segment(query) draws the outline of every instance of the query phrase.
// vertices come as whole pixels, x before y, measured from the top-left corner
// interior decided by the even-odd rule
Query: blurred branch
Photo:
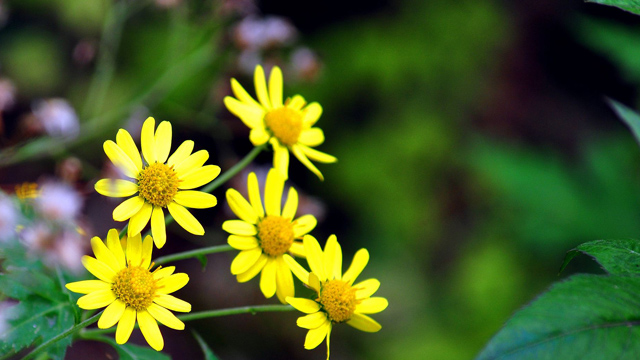
[[[205,255],[234,250],[230,245],[219,245],[217,246],[207,247],[185,252],[178,253],[157,258],[154,262],[157,265],[159,265],[171,262],[200,256]]]

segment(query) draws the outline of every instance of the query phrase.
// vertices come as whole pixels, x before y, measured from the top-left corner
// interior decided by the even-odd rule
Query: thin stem
[[[177,318],[183,321],[187,321],[232,315],[245,314],[250,314],[254,315],[261,312],[285,312],[295,310],[291,305],[256,305],[254,306],[250,306],[213,310],[192,313],[179,316]],[[107,329],[91,329],[85,330],[79,335],[83,338],[94,338],[99,335],[116,332],[116,327],[112,327]],[[140,326],[136,323],[134,328],[138,328]]]
[[[214,246],[202,248],[190,251],[183,252],[165,256],[154,259],[154,264],[159,265],[175,261],[180,260],[196,257],[202,255],[212,254],[234,250],[230,245],[217,245],[219,246]]]
[[[85,327],[97,321],[102,312],[100,312],[92,317],[78,324],[64,332],[54,337],[43,343],[37,347],[23,358],[23,360],[27,360],[34,357],[34,356],[42,351],[54,343],[64,338]],[[5,359],[5,357],[1,357],[0,359]]]

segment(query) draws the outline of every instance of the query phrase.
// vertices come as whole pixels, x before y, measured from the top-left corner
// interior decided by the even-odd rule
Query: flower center
[[[139,194],[148,202],[156,206],[166,207],[173,199],[178,190],[179,180],[175,171],[170,167],[165,164],[159,163],[154,163],[143,169],[138,176],[138,184]]]
[[[139,311],[147,309],[152,303],[157,287],[152,274],[146,269],[139,266],[134,267],[127,267],[121,270],[117,275],[113,284],[112,289],[118,298],[127,305]]]
[[[352,316],[359,301],[357,301],[355,295],[356,289],[352,288],[347,282],[335,279],[327,281],[322,285],[318,301],[322,304],[324,309],[327,313],[330,320],[337,323],[348,321]]]
[[[269,111],[265,116],[264,120],[267,127],[278,140],[283,144],[287,146],[293,145],[297,143],[302,129],[302,114],[298,111],[285,106]]]
[[[288,251],[294,240],[294,235],[292,223],[287,219],[277,216],[268,215],[258,223],[258,237],[264,253],[271,256],[278,256],[283,254]]]

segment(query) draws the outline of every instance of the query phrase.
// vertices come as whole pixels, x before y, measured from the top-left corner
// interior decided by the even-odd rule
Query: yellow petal
[[[288,179],[289,154],[288,148],[280,144],[276,138],[272,138],[271,143],[273,147],[274,152],[273,161],[273,165],[276,170],[280,173],[284,180]]]
[[[123,344],[127,342],[131,334],[135,324],[136,316],[136,310],[127,306],[118,324],[115,337],[118,344]]]
[[[309,272],[304,269],[298,262],[289,255],[284,253],[283,258],[285,262],[286,262],[290,269],[293,273],[302,283],[307,284],[309,276]]]
[[[314,290],[318,293],[320,292],[321,288],[320,281],[318,277],[315,273],[309,273],[309,275],[308,286]]]
[[[255,69],[254,76],[255,88],[259,102],[268,110],[272,109],[266,85],[265,73],[261,65],[257,65]]]
[[[360,274],[367,264],[369,259],[369,252],[365,249],[359,249],[356,253],[352,262],[348,270],[343,274],[342,280],[348,282],[350,286]]]
[[[169,203],[167,207],[170,213],[179,225],[189,232],[195,235],[204,235],[204,229],[195,217],[184,207],[174,202]]]
[[[116,324],[120,320],[124,313],[126,308],[126,304],[117,298],[116,300],[106,307],[98,322],[98,328],[103,329],[109,328]]]
[[[202,167],[194,169],[180,177],[180,182],[178,188],[187,190],[199,187],[209,183],[219,175],[221,170],[219,166],[213,165],[207,165]]]
[[[235,95],[237,99],[246,104],[258,107],[260,107],[260,104],[253,99],[247,92],[239,83],[235,78],[231,78],[231,86],[233,94]]]
[[[259,243],[255,237],[245,236],[230,235],[228,238],[228,244],[234,248],[238,250],[249,250],[258,247]]]
[[[173,166],[182,162],[191,155],[191,153],[194,147],[194,142],[191,140],[185,140],[176,150],[169,158],[166,165]]]
[[[169,155],[171,146],[172,138],[172,130],[171,123],[167,121],[162,121],[156,130],[155,135],[156,161],[160,163],[165,163]]]
[[[286,297],[293,297],[295,294],[293,278],[291,271],[287,263],[284,261],[282,256],[276,257],[276,294],[281,303],[286,304]]]
[[[150,315],[154,318],[159,322],[168,327],[177,330],[184,330],[185,326],[183,322],[180,320],[172,313],[168,310],[160,306],[155,304],[151,304],[147,309]]]
[[[281,69],[277,66],[274,66],[271,71],[269,79],[269,92],[271,104],[273,108],[278,108],[283,106],[283,77]]]
[[[233,275],[237,275],[246,271],[252,266],[256,263],[262,253],[262,248],[253,248],[255,249],[245,250],[241,251],[234,259],[231,264],[231,272]]]
[[[88,271],[99,279],[109,283],[112,283],[117,273],[106,264],[92,257],[84,255],[81,260],[84,266]]]
[[[301,95],[297,94],[292,97],[292,98],[288,99],[286,107],[296,110],[301,111],[302,109],[306,104],[306,100]]]
[[[302,131],[299,138],[299,142],[304,145],[314,147],[319,145],[323,143],[325,139],[323,131],[319,128],[310,128]]]
[[[139,172],[137,168],[133,162],[125,152],[114,142],[110,140],[104,141],[103,148],[105,153],[115,166],[122,171],[125,176],[132,178],[136,178]]]
[[[260,288],[263,294],[267,298],[271,298],[275,294],[276,290],[276,264],[275,259],[269,258],[261,273],[260,284]]]
[[[137,311],[137,320],[141,331],[145,339],[151,347],[157,351],[161,351],[164,346],[164,342],[157,323],[155,319],[150,315],[148,311]]]
[[[91,240],[91,246],[97,260],[109,266],[113,271],[117,273],[121,268],[119,263],[117,259],[111,251],[107,247],[102,240],[98,237],[93,237]]]
[[[292,187],[290,187],[288,193],[286,202],[282,212],[282,217],[288,219],[292,220],[295,216],[297,211],[298,205],[298,194],[296,190]]]
[[[255,226],[251,224],[241,220],[226,220],[222,225],[222,229],[230,233],[235,235],[246,236],[253,236],[257,234],[257,230]]]
[[[162,248],[166,242],[166,233],[164,213],[161,206],[154,206],[151,216],[151,230],[153,237],[153,239],[158,249]]]
[[[156,162],[157,158],[156,151],[154,131],[155,127],[155,121],[153,117],[149,117],[144,121],[141,131],[141,146],[143,155],[148,165],[150,165]]]
[[[309,330],[305,339],[305,343],[304,345],[305,349],[313,349],[317,347],[327,336],[331,328],[331,321],[325,321],[320,327],[313,329]]]
[[[309,159],[319,162],[324,163],[333,163],[337,161],[337,158],[333,156],[319,151],[304,145],[298,145],[300,148]]]
[[[303,128],[309,128],[315,124],[321,116],[322,112],[322,108],[320,104],[316,102],[312,102],[303,111]]]
[[[302,312],[307,314],[311,314],[319,311],[321,307],[319,303],[309,299],[301,298],[287,297],[285,300],[296,309]]]
[[[247,182],[249,199],[252,206],[256,213],[260,218],[264,218],[264,210],[262,204],[257,177],[255,173],[252,172],[248,175]]]
[[[315,238],[310,235],[306,235],[303,239],[303,243],[307,257],[307,261],[312,272],[316,274],[323,283],[327,278],[324,267],[323,256],[322,250],[319,244]]]
[[[126,265],[125,257],[123,249],[120,241],[119,232],[115,229],[110,229],[107,236],[107,246],[114,255],[118,261],[119,269],[123,269]]]
[[[170,276],[175,270],[175,266],[167,266],[169,267],[159,268],[155,268],[157,269],[153,271],[153,277],[156,281],[157,280]]]
[[[240,283],[246,282],[252,279],[259,273],[260,273],[266,264],[269,258],[266,254],[261,254],[255,263],[247,270],[237,275],[237,281]]]
[[[152,253],[154,241],[151,236],[147,235],[142,243],[141,252],[141,264],[140,266],[144,269],[149,269],[151,265]]]
[[[163,294],[156,294],[153,302],[170,310],[182,312],[191,312],[191,305],[187,302],[177,298],[171,295]]]
[[[131,237],[137,235],[142,231],[149,221],[150,219],[153,207],[151,204],[144,202],[141,208],[136,214],[132,216],[129,222],[128,232],[128,236]]]
[[[142,256],[142,249],[143,249],[142,245],[141,234],[128,238],[127,241],[126,254],[128,266],[141,266],[143,261]]]
[[[378,290],[380,286],[380,282],[376,279],[367,279],[352,286],[356,291],[355,295],[357,300],[359,300],[367,298],[374,294]]]
[[[138,185],[135,183],[127,180],[117,179],[101,179],[94,186],[96,191],[100,194],[105,196],[114,197],[125,197],[133,195],[138,192]]]
[[[200,191],[187,190],[183,191],[178,191],[174,197],[174,201],[179,204],[186,207],[191,208],[196,208],[200,209],[213,207],[217,205],[217,198],[213,195]]]
[[[174,292],[184,287],[188,283],[189,279],[188,275],[185,273],[177,273],[169,276],[165,278],[161,279],[156,282],[157,288],[156,293],[163,294],[169,294]]]
[[[240,119],[245,125],[251,129],[261,126],[261,123],[264,117],[265,111],[262,107],[248,104],[237,100],[237,99],[228,96],[223,99],[223,101],[226,107],[229,111]]]
[[[142,162],[140,154],[138,149],[134,141],[129,132],[121,128],[116,135],[116,142],[119,147],[127,154],[137,168],[138,172],[142,170]]]
[[[304,316],[298,318],[296,323],[299,327],[307,329],[314,329],[319,327],[327,322],[327,318],[324,312],[318,312]]]
[[[192,154],[183,161],[174,166],[174,170],[178,175],[178,177],[188,173],[193,170],[202,167],[209,157],[208,151],[204,150],[200,150]]]
[[[354,313],[349,321],[347,321],[347,324],[359,330],[367,332],[376,332],[381,329],[381,325],[377,322],[371,318],[369,316],[357,313]]]
[[[254,146],[259,146],[264,144],[268,141],[271,136],[266,130],[264,127],[258,125],[251,130],[249,138],[251,142]]]
[[[292,255],[299,257],[306,258],[306,254],[304,250],[304,246],[303,246],[302,242],[294,241],[290,247],[288,252]]]
[[[265,209],[267,215],[277,216],[281,216],[281,210],[282,196],[284,185],[284,180],[282,176],[273,168],[269,170],[266,181],[265,190]]]
[[[79,281],[66,284],[65,287],[71,291],[82,294],[86,294],[97,291],[111,289],[111,284],[107,282],[100,280],[82,280],[84,281]]]
[[[114,292],[110,289],[100,290],[92,292],[83,296],[78,299],[77,304],[80,308],[87,310],[91,310],[101,308],[106,306],[110,304],[116,300],[116,296]]]
[[[301,148],[304,145],[297,144],[293,144],[295,145],[291,146],[291,150],[295,156],[301,163],[315,174],[322,182],[324,179],[321,173],[317,168],[316,166],[311,163]]]
[[[293,225],[294,237],[299,238],[307,234],[314,229],[317,224],[316,218],[312,215],[306,214],[293,221]]]
[[[339,244],[335,235],[331,235],[326,242],[323,257],[326,274],[329,279],[341,279],[342,273],[342,253],[341,248]]]
[[[125,221],[129,219],[135,215],[141,210],[145,203],[143,198],[139,196],[135,196],[124,201],[114,209],[112,216],[113,215],[114,220],[119,221]]]
[[[249,202],[248,203],[237,190],[233,189],[228,189],[226,193],[227,202],[233,212],[242,220],[252,224],[257,224],[258,220],[258,216]]]
[[[371,298],[367,298],[362,300],[356,307],[355,312],[363,314],[372,314],[380,312],[387,308],[388,304],[388,299],[381,297],[375,297]]]

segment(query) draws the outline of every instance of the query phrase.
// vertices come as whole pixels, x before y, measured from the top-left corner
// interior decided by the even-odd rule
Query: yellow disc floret
[[[178,190],[179,180],[176,173],[172,168],[165,164],[159,163],[154,163],[143,169],[138,176],[138,186],[139,194],[149,203],[156,206],[166,207],[173,199]]]
[[[319,296],[317,300],[321,303],[330,320],[336,323],[344,322],[349,320],[353,314],[358,303],[355,295],[356,289],[352,288],[347,282],[335,279],[327,281],[322,285]]]
[[[146,310],[152,303],[157,287],[152,274],[146,269],[139,266],[134,267],[127,267],[121,270],[117,275],[114,281],[112,288],[117,297],[127,305],[138,311]]]
[[[261,248],[262,248],[264,253],[271,256],[280,256],[289,250],[294,240],[294,235],[292,223],[287,219],[277,216],[270,215],[261,220],[258,224],[258,236]]]
[[[302,114],[298,111],[285,106],[269,111],[264,118],[265,124],[271,132],[283,145],[290,146],[295,144],[298,142],[302,129]]]

